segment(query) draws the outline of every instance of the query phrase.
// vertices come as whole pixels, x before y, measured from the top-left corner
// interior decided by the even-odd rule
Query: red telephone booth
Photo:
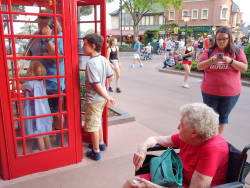
[[[82,150],[82,140],[88,140],[88,135],[83,131],[85,108],[85,87],[84,83],[86,63],[88,59],[82,50],[82,38],[88,33],[100,33],[104,38],[104,43],[101,51],[102,55],[106,56],[106,0],[87,0],[83,1],[71,0],[1,0],[0,21],[1,34],[0,41],[0,62],[1,66],[0,75],[0,163],[2,178],[6,180],[26,175],[80,162],[84,156]],[[104,141],[108,144],[107,135],[107,106],[103,114]]]

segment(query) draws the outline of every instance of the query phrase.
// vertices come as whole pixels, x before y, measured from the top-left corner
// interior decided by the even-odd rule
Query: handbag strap
[[[173,148],[170,147],[163,153],[167,155],[163,155],[162,160],[159,167],[162,168],[164,180],[163,178],[164,182],[165,180],[170,181],[168,180],[173,181],[175,180],[175,178],[172,171],[172,164],[171,155]],[[163,161],[164,159],[164,163]]]

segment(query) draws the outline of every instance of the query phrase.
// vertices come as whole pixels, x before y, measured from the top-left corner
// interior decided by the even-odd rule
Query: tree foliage
[[[139,23],[142,17],[149,12],[156,13],[159,9],[160,8],[165,8],[163,9],[168,10],[172,7],[174,7],[175,10],[180,10],[182,5],[183,5],[184,0],[122,0],[123,4],[123,8],[131,14],[134,21],[134,26],[133,24],[134,30],[134,37],[137,37],[139,32]]]
[[[164,24],[159,28],[168,30],[169,28],[172,29],[176,27],[180,28],[180,25],[175,22],[171,22],[173,23],[166,23]]]
[[[156,39],[158,40],[159,31],[165,31],[162,29],[147,29],[144,33],[144,40],[143,44],[146,46],[150,41],[150,39]],[[149,36],[150,34],[151,36],[151,37]]]
[[[23,27],[20,28],[21,30],[22,31],[16,34],[21,35],[31,35],[32,34],[36,31],[38,31],[38,27],[37,26],[33,24],[29,25],[28,23],[25,23]]]

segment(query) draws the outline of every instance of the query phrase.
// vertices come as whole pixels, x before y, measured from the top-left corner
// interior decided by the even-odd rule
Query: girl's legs
[[[119,68],[115,68],[114,70],[116,74],[116,87],[119,88],[120,76],[120,69]]]
[[[187,64],[183,64],[183,66],[185,70],[184,83],[187,83],[188,76],[190,75],[190,68],[191,66]]]
[[[47,135],[43,138],[44,140],[44,144],[45,142],[46,149],[51,149],[51,144],[50,140],[49,135]]]
[[[43,137],[39,137],[38,139],[37,137],[37,142],[39,151],[41,151],[45,150]]]

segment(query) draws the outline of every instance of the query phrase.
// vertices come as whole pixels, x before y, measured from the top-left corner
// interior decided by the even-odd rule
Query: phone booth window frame
[[[73,109],[72,108],[71,118],[77,126],[71,129],[73,132],[74,137],[70,136],[76,141],[72,142],[75,149],[75,158],[73,163],[71,160],[70,164],[81,162],[83,157],[82,148],[82,129],[80,115],[79,111],[80,107],[79,102],[80,96],[79,87],[80,83],[79,74],[78,54],[76,52],[75,48],[78,44],[77,24],[77,5],[81,4],[82,6],[93,5],[101,5],[100,12],[101,34],[104,38],[104,42],[101,51],[101,55],[106,56],[107,51],[106,36],[106,0],[89,0],[82,2],[76,0],[72,1],[62,0],[60,5],[61,9],[61,14],[56,13],[57,0],[50,0],[53,4],[53,8],[54,12],[52,16],[54,20],[59,17],[63,18],[63,26],[64,32],[62,37],[58,37],[55,32],[54,39],[55,37],[55,46],[58,47],[57,40],[59,38],[63,38],[65,48],[63,52],[68,54],[64,57],[68,65],[65,64],[65,76],[67,85],[72,84],[73,91],[69,91],[66,96],[70,96],[74,98],[72,103]],[[10,148],[7,148],[12,141],[7,134],[6,128],[9,129],[6,124],[13,126],[13,118],[11,114],[13,113],[11,108],[12,104],[10,96],[10,89],[8,89],[9,79],[6,64],[7,60],[6,51],[4,48],[5,43],[3,38],[7,36],[4,32],[2,27],[3,21],[1,19],[0,30],[1,28],[0,46],[1,54],[3,54],[0,59],[3,63],[4,70],[0,72],[4,75],[0,80],[0,155],[1,153],[0,164],[2,178],[6,180],[26,175],[28,173],[22,173],[17,176],[13,176],[11,170]],[[108,145],[107,130],[107,123],[108,114],[106,105],[103,115],[104,136],[104,140]],[[13,46],[13,59],[15,63],[15,70],[17,70],[17,58],[14,43]],[[9,35],[12,39],[10,40],[14,41],[14,37],[22,37],[13,33],[13,21],[11,21],[11,34]],[[13,12],[9,8],[7,12],[0,10],[1,14],[8,13],[11,20]],[[39,13],[20,13],[24,15],[32,15],[37,16],[42,14]],[[60,81],[61,77],[58,69],[57,74],[58,83],[60,84]],[[47,170],[60,167],[55,165],[47,168]],[[59,63],[59,59],[60,57],[57,51],[56,53],[57,63]],[[21,80],[17,73],[15,73],[17,82]],[[11,7],[11,0],[6,0],[8,3],[8,7]],[[66,30],[66,25],[70,25],[70,29]],[[21,100],[19,92],[18,95],[18,101]],[[3,92],[6,88],[9,92]],[[21,139],[25,140],[24,134]],[[62,127],[61,133],[65,131]],[[61,115],[65,114],[60,110]],[[59,91],[59,96],[63,96]],[[62,126],[62,116],[61,118],[61,128]],[[40,172],[35,170],[33,173]],[[49,39],[54,37],[48,36]],[[65,13],[68,9],[69,13]],[[67,40],[70,36],[71,40]],[[12,138],[16,138],[13,134]],[[54,59],[54,56],[49,57]],[[61,141],[62,145],[63,148],[63,141]],[[18,157],[16,153],[16,157]]]

